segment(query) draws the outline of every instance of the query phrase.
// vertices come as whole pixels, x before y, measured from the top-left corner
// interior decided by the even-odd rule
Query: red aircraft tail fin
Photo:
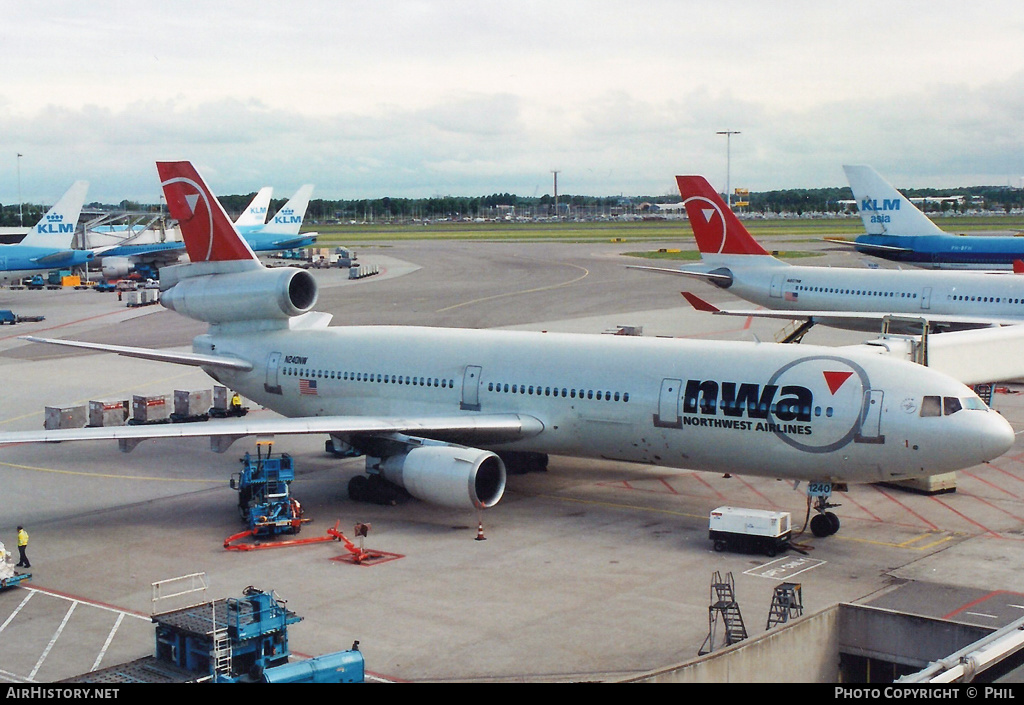
[[[251,248],[239,234],[225,211],[191,163],[192,162],[157,162],[158,171],[170,215],[178,221],[188,254],[191,262],[249,260],[258,260]]]
[[[767,251],[757,243],[719,195],[703,176],[676,176],[677,182],[698,247],[702,254],[769,255]]]

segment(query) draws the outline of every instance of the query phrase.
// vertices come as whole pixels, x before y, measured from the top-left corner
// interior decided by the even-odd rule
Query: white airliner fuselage
[[[215,377],[247,396],[289,417],[328,416],[431,417],[465,414],[520,414],[539,421],[519,440],[477,446],[611,459],[681,468],[731,470],[746,474],[869,482],[944,471],[981,462],[1006,439],[1001,429],[992,434],[991,412],[961,384],[922,368],[867,354],[860,357],[806,345],[795,359],[793,346],[762,344],[741,355],[729,342],[407,327],[370,326],[267,332],[249,336],[207,334],[196,339],[193,351],[238,357],[255,363],[251,372],[215,371]],[[958,399],[960,411],[950,415],[922,416],[923,389],[928,397]],[[944,441],[953,430],[966,441],[953,452]]]
[[[745,300],[778,311],[822,311],[819,322],[842,327],[873,331],[878,330],[877,319],[864,319],[860,326],[855,318],[828,319],[824,312],[868,312],[925,317],[941,323],[943,316],[952,319],[942,325],[951,330],[1003,323],[1008,324],[1024,322],[1024,277],[973,272],[904,270],[895,272],[889,270],[781,265],[773,266],[768,262],[757,262],[758,256],[747,256],[744,264],[733,262],[727,268],[733,279],[727,290]]]

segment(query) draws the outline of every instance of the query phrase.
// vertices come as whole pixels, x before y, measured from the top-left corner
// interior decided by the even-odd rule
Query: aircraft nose
[[[1001,414],[993,411],[986,415],[986,423],[979,433],[979,440],[984,457],[988,460],[994,459],[1004,454],[1013,447],[1015,440],[1015,433],[1012,427]]]

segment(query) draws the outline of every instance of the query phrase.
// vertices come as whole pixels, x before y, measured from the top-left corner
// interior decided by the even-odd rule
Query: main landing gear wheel
[[[406,501],[411,497],[405,489],[389,482],[379,475],[375,474],[353,476],[348,483],[348,491],[350,499],[357,502],[373,503],[378,505],[393,506]]]

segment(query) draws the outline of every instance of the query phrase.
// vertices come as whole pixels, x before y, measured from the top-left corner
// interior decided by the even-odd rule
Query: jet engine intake
[[[208,276],[199,276],[181,279],[161,294],[161,303],[166,307],[190,318],[213,323],[254,320],[283,319],[301,315],[311,310],[317,299],[317,283],[309,272],[295,268],[260,269]]]
[[[506,482],[505,465],[495,453],[478,449],[451,445],[425,445],[413,449],[405,453],[388,457],[378,466],[385,479],[404,488],[412,496],[425,502],[453,508],[490,508],[502,498]]]

